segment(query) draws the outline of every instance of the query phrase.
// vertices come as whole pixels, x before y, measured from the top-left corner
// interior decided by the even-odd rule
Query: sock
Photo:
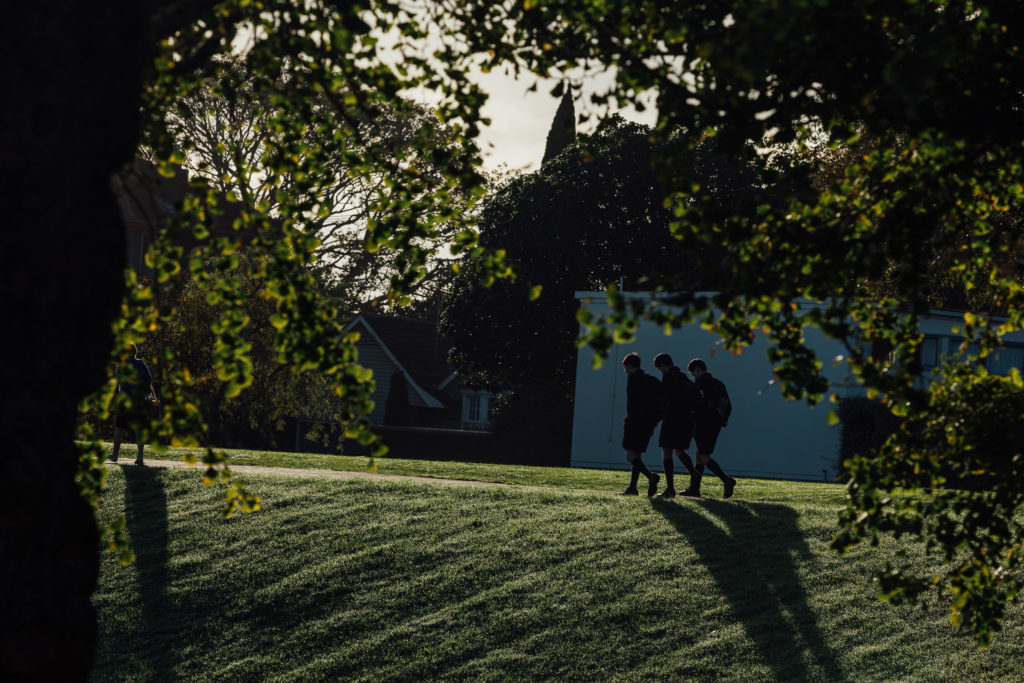
[[[691,481],[690,488],[699,494],[702,476],[704,471],[704,465],[699,464],[695,466],[695,473],[691,477]]]
[[[724,472],[716,461],[711,457],[706,464],[709,469],[724,482],[728,481],[729,478]]]
[[[682,452],[677,454],[677,455],[687,471],[692,477],[696,472],[694,468],[693,462],[690,457],[686,452]]]
[[[652,479],[653,475],[650,470],[646,467],[639,457],[634,464],[634,468],[636,468],[639,472],[644,474],[648,479]]]
[[[636,488],[640,472],[640,467],[644,467],[638,458],[632,465],[630,484],[629,486],[632,490]]]
[[[674,466],[671,457],[667,459],[663,459],[664,472],[666,477],[667,485],[667,489],[674,489],[673,479],[674,477]]]

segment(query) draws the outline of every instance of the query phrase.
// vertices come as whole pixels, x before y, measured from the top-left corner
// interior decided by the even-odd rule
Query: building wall
[[[628,469],[621,443],[625,406],[626,376],[620,363],[623,356],[635,350],[641,357],[643,370],[661,379],[652,362],[655,354],[666,351],[683,371],[691,358],[703,357],[711,373],[726,384],[734,407],[729,424],[721,432],[714,455],[727,473],[738,476],[820,481],[832,479],[838,454],[840,431],[827,423],[828,403],[811,408],[804,403],[783,399],[766,354],[766,335],[757,334],[751,346],[738,356],[722,350],[721,338],[693,323],[666,336],[661,326],[641,321],[635,343],[615,345],[600,370],[592,369],[593,350],[585,346],[578,353],[571,458],[571,466],[616,469]],[[844,354],[841,345],[808,328],[807,337],[824,359]],[[843,384],[847,368],[845,364],[832,368],[827,363],[824,372],[833,384],[833,390],[844,396],[849,387]],[[643,460],[651,469],[662,470],[656,430]],[[578,293],[592,299],[588,306],[596,313],[608,309],[604,293]],[[688,452],[693,456],[696,450],[692,445]]]
[[[642,320],[635,343],[615,345],[601,369],[592,370],[593,351],[587,346],[578,353],[571,461],[572,466],[620,469],[628,468],[621,445],[622,423],[625,416],[625,374],[621,366],[622,357],[633,350],[640,354],[645,371],[660,377],[653,367],[653,357],[660,352],[668,352],[683,371],[691,358],[703,357],[713,375],[726,383],[734,408],[729,425],[722,430],[714,455],[727,473],[742,476],[821,481],[835,476],[839,449],[840,427],[827,425],[828,401],[811,408],[804,402],[783,399],[778,384],[773,382],[772,365],[766,355],[768,344],[765,334],[756,333],[753,343],[739,356],[722,350],[722,339],[693,323],[666,336],[662,328]],[[830,392],[842,396],[861,395],[864,391],[850,381],[848,364],[835,360],[847,354],[844,346],[813,328],[804,328],[807,341],[824,364],[823,373],[830,381]],[[957,358],[962,337],[956,328],[963,326],[963,312],[934,311],[921,319],[920,329],[937,354]],[[1024,371],[1024,332],[1004,335],[1005,349],[983,361],[991,373],[1008,374],[1012,366]],[[589,300],[588,307],[598,313],[608,309],[604,292],[577,292],[578,298]],[[656,431],[643,458],[651,469],[662,469]],[[817,305],[811,302],[802,302],[804,309]]]

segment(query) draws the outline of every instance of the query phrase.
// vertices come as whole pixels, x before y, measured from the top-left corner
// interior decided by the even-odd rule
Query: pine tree
[[[565,85],[562,99],[557,109],[550,129],[547,138],[542,164],[546,163],[576,141],[575,111],[571,86]]]

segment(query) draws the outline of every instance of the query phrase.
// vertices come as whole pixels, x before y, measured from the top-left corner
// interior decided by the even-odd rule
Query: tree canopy
[[[2,434],[12,449],[2,466],[2,609],[0,678],[16,680],[85,678],[97,632],[89,595],[95,583],[99,540],[92,512],[105,471],[98,447],[76,448],[76,419],[83,399],[105,411],[112,393],[109,365],[127,340],[143,338],[173,321],[174,309],[160,305],[162,292],[183,267],[219,313],[212,325],[211,361],[229,399],[254,383],[252,348],[244,333],[252,324],[238,283],[245,251],[268,307],[276,362],[327,377],[339,401],[336,415],[350,436],[371,442],[366,423],[373,375],[358,365],[353,336],[342,334],[337,309],[310,272],[321,243],[313,225],[330,208],[339,157],[347,174],[381,181],[362,239],[367,250],[394,253],[383,300],[402,304],[410,287],[423,279],[440,247],[434,237],[481,193],[475,144],[483,96],[437,57],[427,38],[428,14],[409,15],[399,2],[375,2],[367,10],[342,2],[180,0],[161,4],[116,3],[100,7],[50,0],[34,5],[25,21],[5,23],[1,48],[10,71],[2,174],[12,199],[5,214],[2,287],[11,302],[12,360],[4,369],[5,396]],[[256,196],[251,183],[235,186],[240,210],[231,236],[210,233],[211,220],[226,211],[215,179],[194,178],[190,195],[150,256],[155,281],[125,284],[125,239],[109,180],[143,148],[163,172],[170,175],[189,155],[168,120],[177,103],[214,83],[239,86],[221,77],[230,54],[240,63],[253,101],[269,106],[262,124],[269,133],[259,148],[259,188],[269,189],[269,199]],[[204,444],[207,480],[226,483],[226,511],[255,509],[259,502],[233,475],[206,435],[193,374],[179,364],[160,388],[164,412],[150,429],[163,442]],[[399,123],[409,144],[399,148],[370,125],[382,111],[401,109],[400,93],[419,84],[441,94],[433,115]],[[476,234],[461,229],[451,239],[450,254],[474,248]],[[123,551],[123,529],[114,528],[110,540]],[[448,145],[431,144],[446,122]],[[226,152],[241,159],[243,149],[229,142]]]
[[[276,106],[267,123],[276,133],[264,169],[279,210],[245,196],[235,238],[208,236],[208,218],[222,210],[213,188],[198,184],[178,226],[204,243],[182,255],[169,235],[153,258],[159,288],[183,265],[201,279],[211,258],[222,273],[236,269],[239,243],[255,252],[270,304],[277,360],[330,376],[348,431],[364,435],[371,377],[357,362],[353,337],[342,335],[309,270],[320,242],[306,224],[329,205],[327,173],[340,149],[350,174],[386,180],[365,235],[366,248],[396,253],[387,300],[401,302],[438,250],[432,237],[482,192],[475,147],[485,95],[465,76],[471,67],[555,75],[580,65],[608,70],[613,86],[590,105],[654,102],[658,112],[662,178],[679,250],[723,249],[726,278],[715,302],[725,316],[710,322],[738,349],[754,327],[770,330],[777,375],[787,396],[821,400],[828,388],[800,331],[808,323],[850,343],[848,360],[858,381],[904,419],[904,427],[878,458],[856,457],[838,548],[889,533],[918,537],[948,562],[944,576],[906,577],[897,566],[879,574],[887,597],[908,599],[931,585],[951,593],[954,619],[987,643],[1021,588],[1023,465],[1017,433],[1024,379],[988,376],[979,366],[952,366],[928,388],[917,382],[918,317],[933,301],[934,289],[920,273],[943,274],[955,292],[985,288],[988,315],[965,314],[963,332],[982,357],[1024,322],[1016,211],[1024,194],[1019,118],[1024,10],[1012,0],[698,3],[646,0],[624,3],[429,1],[418,7],[382,0],[362,5],[328,1],[246,0],[95,4],[48,0],[34,4],[27,22],[6,21],[1,45],[9,76],[2,175],[8,194],[0,283],[11,304],[12,360],[3,369],[4,398],[2,434],[11,451],[2,463],[3,678],[85,676],[96,627],[88,597],[95,583],[97,538],[89,505],[103,476],[93,449],[81,457],[73,442],[78,403],[105,383],[112,348],[167,321],[171,311],[152,308],[153,291],[131,288],[127,300],[144,314],[123,316],[124,237],[108,181],[143,145],[165,171],[185,160],[166,115],[221,67],[217,55],[237,54],[251,75],[254,97],[267,96]],[[228,277],[210,283],[209,300],[224,307],[213,341],[218,373],[233,393],[252,384],[250,351],[241,333],[249,322]],[[438,127],[428,118],[414,124],[408,148],[397,151],[364,128],[380,107],[419,87],[438,92],[437,118],[454,126],[451,146],[430,145]],[[164,387],[166,434],[203,441],[188,375],[183,372]],[[812,182],[815,153],[868,141],[869,147],[824,188]],[[612,287],[618,335],[627,337],[637,314],[677,324],[702,314],[701,303],[680,295],[681,315],[629,310]],[[944,489],[940,466],[995,475],[992,490],[967,494]],[[506,273],[501,255],[480,248],[472,231],[460,230],[449,251],[476,256],[489,277]],[[710,140],[722,161],[720,182],[705,182],[691,161],[694,149]],[[870,363],[867,340],[891,342],[892,362]],[[228,489],[229,510],[255,504],[237,481]],[[233,479],[212,447],[205,456],[211,478]],[[606,350],[613,332],[596,320],[587,339]],[[811,315],[788,306],[796,296],[829,302]],[[895,284],[884,298],[862,284],[888,278]],[[730,182],[751,173],[759,180],[754,193]],[[667,277],[665,291],[684,289]],[[442,175],[425,177],[424,162]]]
[[[945,573],[925,577],[907,576],[896,566],[879,573],[883,595],[892,600],[911,599],[930,586],[951,598],[952,618],[987,644],[1022,586],[1024,459],[1012,425],[1023,418],[1016,406],[1024,386],[1018,371],[1006,377],[989,376],[981,365],[948,365],[937,382],[920,383],[918,318],[944,296],[933,284],[945,281],[947,294],[985,288],[979,311],[963,315],[964,352],[981,359],[997,348],[1003,335],[1024,325],[1024,298],[1018,258],[1021,233],[1015,217],[1024,193],[1019,115],[1023,10],[1015,2],[798,2],[707,4],[678,2],[509,4],[487,14],[475,3],[449,3],[448,12],[462,19],[470,50],[488,53],[487,69],[508,61],[532,72],[554,73],[583,64],[604,64],[615,82],[599,101],[638,102],[653,93],[659,133],[670,141],[661,162],[679,250],[688,253],[707,244],[725,249],[726,278],[712,302],[724,314],[708,322],[738,351],[755,328],[767,330],[774,347],[769,353],[785,396],[817,402],[828,392],[820,358],[804,342],[802,328],[811,324],[848,344],[847,362],[855,379],[904,421],[878,458],[862,454],[851,462],[850,505],[835,543],[838,550],[885,535],[911,535],[946,561]],[[683,294],[674,298],[682,313],[630,308],[613,286],[608,292],[615,310],[607,320],[594,320],[586,338],[600,350],[609,349],[613,334],[628,340],[637,314],[673,324],[706,315],[705,304]],[[680,159],[708,138],[733,172],[755,171],[760,190],[726,203]],[[845,148],[863,150],[822,186],[815,159]],[[960,492],[945,487],[950,468],[954,477],[975,473],[992,474],[994,485],[986,492]],[[878,364],[869,357],[873,339],[892,345],[891,361]],[[790,306],[800,296],[829,304],[810,314]],[[669,277],[660,284],[666,292],[685,290]]]
[[[372,251],[365,248],[367,222],[380,223],[382,198],[404,191],[382,173],[371,175],[357,172],[353,163],[369,146],[394,157],[395,162],[417,164],[420,199],[444,183],[445,168],[434,163],[432,154],[439,151],[442,159],[458,145],[458,132],[442,122],[428,108],[402,99],[376,102],[352,122],[337,113],[326,95],[319,93],[313,105],[320,125],[307,127],[302,144],[304,149],[321,149],[318,185],[311,186],[316,212],[301,217],[303,231],[315,234],[319,241],[314,258],[322,278],[333,285],[333,295],[342,297],[352,310],[385,297],[401,253],[382,245]],[[279,97],[286,88],[290,70],[282,70],[278,83],[266,84],[265,77],[252,74],[244,58],[229,56],[216,60],[210,74],[195,88],[182,95],[166,114],[166,123],[183,155],[183,165],[191,176],[207,179],[212,187],[257,211],[262,207],[274,217],[284,209],[280,203],[293,198],[281,189],[301,185],[289,169],[274,172],[287,148],[281,137],[288,132],[274,122],[288,110]],[[438,223],[429,245],[432,249],[448,245],[466,222],[459,220],[472,197],[456,195],[451,198],[459,209]],[[446,261],[426,259],[423,276],[412,282],[405,292],[410,295],[435,287],[447,268]],[[332,132],[352,124],[360,133],[340,144]],[[277,182],[266,182],[277,174]]]
[[[441,325],[453,342],[453,362],[462,372],[513,385],[542,381],[570,391],[575,372],[574,358],[578,331],[575,291],[601,289],[621,280],[631,288],[653,288],[666,274],[695,267],[680,257],[668,227],[672,215],[663,205],[664,192],[652,163],[656,155],[647,127],[614,117],[593,135],[572,144],[533,173],[516,177],[484,198],[478,219],[479,243],[490,250],[503,250],[516,276],[485,285],[479,266],[471,260],[460,265],[460,273],[447,290]]]

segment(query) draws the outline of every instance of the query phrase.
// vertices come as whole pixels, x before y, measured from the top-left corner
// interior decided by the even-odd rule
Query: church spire
[[[576,141],[576,121],[574,104],[572,94],[572,87],[568,84],[563,84],[564,92],[548,134],[542,164],[555,157],[564,149]]]

